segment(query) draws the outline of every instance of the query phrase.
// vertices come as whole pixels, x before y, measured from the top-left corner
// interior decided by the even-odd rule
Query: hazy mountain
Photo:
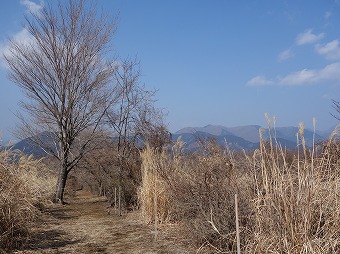
[[[208,125],[204,127],[187,127],[180,130],[175,133],[175,134],[192,133],[200,132],[201,133],[205,133],[216,136],[232,134],[230,132],[229,134],[228,128],[222,126]]]
[[[31,139],[27,138],[27,139],[22,140],[12,146],[11,147],[12,150],[19,150],[23,152],[28,155],[32,154],[36,157],[41,157],[46,156],[46,155],[45,151],[38,146],[33,143]]]
[[[193,151],[199,148],[199,138],[204,140],[208,138],[212,138],[216,140],[216,142],[222,146],[227,146],[232,150],[242,150],[240,149],[252,150],[259,146],[258,144],[248,141],[240,137],[238,137],[226,131],[215,132],[211,129],[209,130],[213,133],[220,133],[220,135],[214,135],[210,133],[202,131],[198,131],[195,127],[195,131],[189,129],[187,130],[182,130],[183,132],[173,134],[172,137],[173,141],[176,141],[180,137],[183,142],[185,142],[185,149],[188,151]],[[192,131],[191,133],[185,131]]]
[[[286,140],[290,142],[297,143],[297,138],[296,134],[299,132],[299,128],[295,127],[277,127],[276,130],[271,130],[271,134],[273,138],[275,135],[277,139],[281,139]],[[308,129],[304,129],[304,136],[306,143],[307,146],[311,147],[313,144],[313,138],[315,143],[325,140],[329,137],[327,136],[322,136]],[[267,139],[269,138],[269,133],[267,128],[264,133],[264,138]],[[299,143],[301,143],[301,140],[299,140]]]
[[[176,140],[180,135],[185,143],[187,143],[187,149],[192,150],[198,147],[197,137],[206,138],[211,137],[217,140],[218,143],[225,146],[226,142],[234,150],[244,149],[247,150],[252,150],[258,147],[260,139],[259,130],[261,129],[264,140],[269,140],[270,134],[272,138],[276,137],[277,142],[288,149],[295,149],[297,144],[296,135],[299,131],[298,127],[276,127],[276,129],[269,132],[268,128],[261,128],[261,126],[255,125],[250,125],[234,127],[227,127],[215,125],[208,125],[204,127],[187,127],[180,130],[173,134],[173,140]],[[319,133],[314,134],[312,130],[304,129],[304,135],[307,146],[312,146],[314,137],[315,142],[318,142],[327,139],[328,135],[324,136]]]
[[[229,132],[236,136],[241,137],[248,141],[255,143],[259,143],[260,141],[259,134],[259,130],[261,127],[262,126],[254,125],[249,125],[245,126],[241,126],[237,127],[226,128]]]
[[[228,145],[233,151],[242,149],[249,150],[255,150],[259,145],[260,138],[259,133],[261,126],[255,125],[250,125],[234,127],[227,127],[216,125],[208,125],[203,127],[188,127],[181,129],[172,135],[173,142],[175,141],[180,137],[186,143],[185,148],[188,151],[193,151],[199,148],[199,144],[198,139],[214,138],[218,144],[224,146]],[[298,127],[276,127],[275,131],[271,129],[271,135],[272,137],[276,136],[277,141],[284,147],[288,149],[295,149],[297,144],[296,138],[296,134],[298,131]],[[32,154],[38,157],[45,156],[46,154],[42,149],[34,144],[30,139],[24,139],[13,145],[11,147],[22,151],[27,154]],[[313,137],[315,138],[315,142],[326,140],[335,128],[335,126],[325,131],[318,131],[314,134],[312,130],[306,129],[303,131],[307,146],[311,147],[313,143]],[[267,128],[262,128],[263,139],[269,140],[269,132]],[[49,135],[43,133],[41,138],[46,139],[46,143],[51,143],[51,139]]]
[[[13,145],[7,146],[13,150],[19,150],[23,152],[28,155],[32,154],[36,157],[41,157],[46,156],[46,152],[36,144],[32,141],[32,138],[27,138],[18,142]],[[41,133],[37,136],[39,140],[41,140],[45,145],[49,144],[49,148],[50,146],[53,151],[54,146],[54,142],[53,142],[51,133],[46,132],[42,132],[44,133]]]
[[[187,127],[180,130],[175,133],[176,134],[191,133],[201,132],[216,136],[221,136],[226,135],[240,137],[248,141],[255,143],[259,142],[259,130],[261,127],[256,125],[252,125],[236,127],[229,128],[227,127],[216,125],[208,125],[204,127]]]
[[[320,131],[317,130],[316,133],[321,136],[325,138],[331,137],[330,136],[335,129],[336,129],[337,125],[335,125],[326,130]]]

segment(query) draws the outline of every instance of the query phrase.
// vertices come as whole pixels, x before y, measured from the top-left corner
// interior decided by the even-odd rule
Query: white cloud
[[[283,77],[279,77],[275,79],[268,79],[263,76],[257,76],[248,81],[246,85],[255,86],[259,86],[274,85],[274,84],[286,86],[294,86],[305,85],[320,84],[318,85],[327,84],[332,84],[340,85],[340,62],[336,62],[328,65],[321,69],[303,69],[303,70],[291,73]]]
[[[26,44],[27,43],[32,41],[32,38],[30,34],[26,28],[23,28],[23,29],[14,35],[13,38],[14,41]]]
[[[26,7],[28,11],[34,14],[39,14],[44,5],[43,1],[40,1],[40,4],[38,4],[30,0],[20,0],[20,3]]]
[[[332,60],[340,60],[340,53],[339,40],[334,40],[324,45],[319,45],[319,44],[315,46],[316,51],[321,55],[325,56],[327,59]]]
[[[296,38],[296,44],[298,45],[311,44],[316,42],[320,40],[324,37],[324,33],[321,33],[317,35],[312,33],[312,29],[308,29],[302,33],[298,34]]]
[[[22,30],[12,36],[12,41],[17,42],[19,42],[23,44],[27,44],[31,42],[32,42],[32,38],[30,34],[27,30],[28,29],[23,28]],[[0,62],[1,66],[7,68],[7,66],[3,58],[3,56],[10,53],[9,50],[9,43],[11,42],[2,42],[4,43],[0,43]]]
[[[278,59],[280,61],[284,61],[290,58],[294,57],[294,52],[290,49],[286,49],[288,50],[285,50],[280,53],[279,52]]]
[[[247,82],[247,85],[254,86],[264,86],[273,84],[273,81],[267,79],[263,76],[257,76],[251,79]]]
[[[340,62],[336,62],[328,65],[323,68],[324,69],[314,70],[304,69],[300,71],[289,74],[286,76],[278,80],[278,84],[283,85],[304,85],[322,83],[336,83],[340,84]]]
[[[24,5],[26,7],[26,11],[27,11],[33,14],[39,14],[43,8],[44,4],[43,0],[40,1],[40,4],[34,2],[30,0],[20,0],[20,4]],[[31,36],[27,30],[27,29],[23,28],[23,29],[12,36],[11,35],[11,40],[15,42],[19,42],[23,44],[27,44],[32,41],[32,40]],[[5,41],[1,42],[0,40],[0,64],[1,66],[6,68],[7,67],[4,61],[3,56],[4,55],[9,54],[9,41]]]
[[[289,74],[279,80],[279,83],[283,85],[299,85],[312,82],[315,78],[316,74],[314,70],[303,69],[303,70]]]

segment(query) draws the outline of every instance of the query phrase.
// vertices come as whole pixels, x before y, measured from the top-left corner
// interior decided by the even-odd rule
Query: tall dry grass
[[[249,253],[340,253],[340,181],[339,174],[340,170],[339,151],[340,145],[338,140],[339,134],[339,128],[334,131],[320,156],[316,158],[314,150],[308,151],[305,145],[302,125],[300,130],[297,136],[300,148],[295,158],[291,163],[287,163],[285,151],[275,141],[275,136],[268,147],[261,142],[260,149],[255,152],[248,162],[254,166],[255,198],[253,202],[255,225],[253,232],[253,241],[245,249]],[[337,158],[333,155],[337,152]]]
[[[206,143],[204,155],[183,155],[181,142],[177,142],[170,152],[153,150],[148,147],[142,152],[143,172],[141,191],[141,207],[144,215],[150,223],[157,217],[160,223],[168,221],[182,223],[184,231],[188,238],[202,246],[200,250],[205,251],[209,246],[215,249],[221,249],[232,251],[236,249],[236,237],[234,203],[234,195],[238,193],[240,218],[243,227],[242,236],[246,235],[252,222],[247,216],[249,214],[250,204],[247,198],[251,192],[250,185],[251,179],[241,171],[236,170],[236,161],[231,154],[212,142]],[[245,237],[242,238],[243,245]]]
[[[204,153],[189,156],[182,153],[178,142],[171,151],[157,151],[148,147],[142,152],[143,168],[143,179],[140,194],[141,207],[144,215],[150,222],[156,218],[158,222],[175,221],[184,226],[186,235],[197,244],[198,253],[236,253],[236,238],[234,194],[238,195],[238,201],[242,253],[340,253],[340,145],[339,141],[340,125],[333,133],[321,152],[306,148],[303,133],[303,125],[297,134],[298,150],[293,153],[287,151],[276,141],[275,128],[271,129],[270,142],[261,139],[260,147],[251,154],[235,155],[210,142],[206,143]]]
[[[139,191],[139,201],[141,205],[141,210],[144,220],[148,223],[154,222],[159,223],[170,221],[172,216],[172,211],[171,206],[173,202],[170,193],[169,187],[164,180],[161,175],[162,169],[171,167],[170,162],[165,151],[160,151],[156,149],[152,149],[148,145],[145,150],[141,153],[142,163],[142,185]]]
[[[29,225],[36,217],[38,213],[38,208],[42,208],[44,204],[51,196],[54,190],[55,184],[55,177],[46,167],[41,160],[36,160],[31,156],[26,156],[19,152],[10,150],[2,150],[0,153],[0,250],[9,250],[23,244],[29,235]]]

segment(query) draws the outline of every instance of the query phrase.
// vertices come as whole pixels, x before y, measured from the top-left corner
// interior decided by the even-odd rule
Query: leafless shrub
[[[120,188],[121,208],[124,210],[136,209],[137,205],[137,189],[139,188],[141,180],[141,174],[140,167],[141,163],[139,151],[136,147],[131,148],[129,152],[129,157],[125,158],[121,157],[116,144],[115,140],[108,136],[107,139],[102,141],[99,148],[98,147],[91,152],[84,156],[84,160],[76,167],[74,172],[70,176],[72,180],[68,184],[66,189],[71,191],[77,188],[83,188],[88,190],[95,194],[107,197],[109,204],[113,207],[117,205],[118,193]]]

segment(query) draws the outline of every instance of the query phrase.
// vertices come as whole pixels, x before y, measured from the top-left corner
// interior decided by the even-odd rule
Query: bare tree
[[[106,114],[109,125],[113,130],[114,136],[116,137],[118,150],[122,157],[128,157],[131,150],[130,148],[137,145],[141,145],[152,140],[158,132],[166,133],[166,128],[163,122],[163,112],[155,107],[155,101],[154,97],[156,92],[146,90],[139,80],[141,74],[140,73],[139,62],[135,60],[124,60],[116,64],[114,69],[114,80],[116,84],[116,91],[114,100],[118,100],[118,103],[112,105]]]
[[[116,144],[116,152],[115,156],[117,161],[118,166],[115,171],[111,172],[116,187],[124,193],[123,179],[127,179],[126,174],[129,174],[129,168],[133,163],[130,159],[135,160],[137,153],[139,159],[139,153],[138,149],[142,147],[147,142],[156,141],[156,136],[158,137],[157,142],[160,143],[161,137],[164,137],[163,133],[166,133],[166,128],[163,122],[163,114],[161,110],[156,109],[154,97],[156,91],[148,91],[140,83],[140,70],[138,61],[128,59],[116,63],[114,73],[114,79],[118,96],[118,103],[113,105],[107,112],[106,117],[108,124],[111,128],[113,133],[113,139]],[[156,134],[162,131],[162,135]],[[121,212],[121,207],[118,208]]]
[[[56,8],[52,6],[52,2],[39,13],[26,17],[26,28],[32,38],[28,43],[10,41],[10,53],[4,56],[9,67],[9,78],[22,88],[28,100],[21,104],[26,116],[22,118],[22,133],[27,137],[34,137],[31,139],[60,161],[60,167],[58,180],[56,188],[56,201],[63,203],[64,190],[68,174],[77,164],[89,149],[92,141],[96,138],[96,134],[106,110],[113,102],[113,88],[109,87],[114,70],[112,68],[114,61],[107,59],[107,54],[111,51],[108,47],[116,28],[115,20],[109,21],[106,16],[96,13],[95,8],[86,4],[84,0],[58,0]],[[54,147],[51,147],[50,141],[54,141]],[[37,135],[43,132],[45,135]]]

